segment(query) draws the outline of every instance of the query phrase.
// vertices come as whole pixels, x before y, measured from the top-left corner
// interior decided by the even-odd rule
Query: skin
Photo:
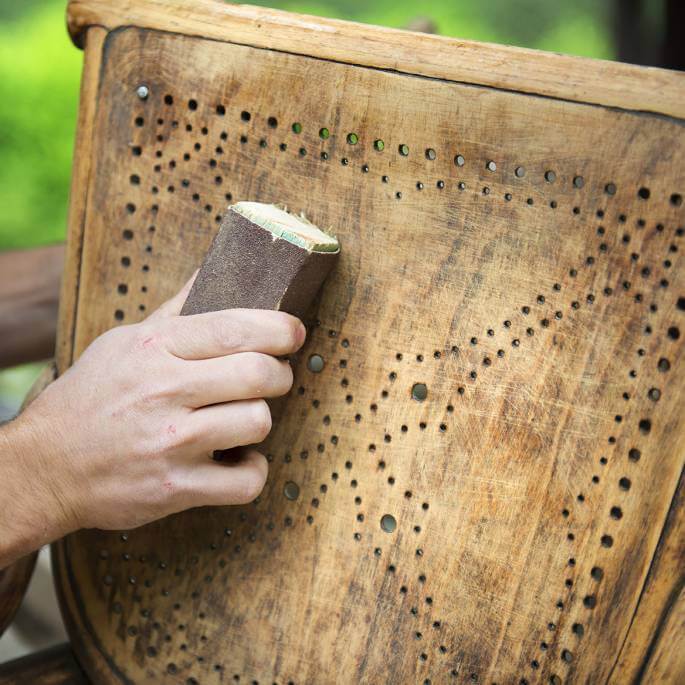
[[[289,363],[276,358],[297,351],[305,340],[305,328],[298,319],[282,312],[239,309],[182,317],[178,315],[194,279],[142,323],[112,329],[94,341],[71,368],[50,386],[16,419],[0,429],[0,569],[44,544],[81,528],[130,529],[188,508],[206,505],[244,504],[254,499],[263,489],[268,470],[265,457],[252,447],[264,439],[271,429],[271,415],[265,399],[287,394],[294,380]],[[229,463],[211,459],[214,450],[238,448]]]
[[[0,253],[0,369],[28,362],[47,359],[54,354],[60,284],[65,254],[64,244],[25,250],[17,250]]]

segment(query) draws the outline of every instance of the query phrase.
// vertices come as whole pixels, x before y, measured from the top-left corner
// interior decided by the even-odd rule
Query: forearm
[[[59,478],[58,467],[45,448],[51,444],[50,436],[40,435],[40,429],[21,418],[0,427],[0,570],[18,559],[75,529],[76,525],[70,524],[69,517],[51,484]]]
[[[64,245],[57,245],[29,250],[10,251],[0,254],[0,368],[51,357],[54,352],[60,284],[64,261]]]

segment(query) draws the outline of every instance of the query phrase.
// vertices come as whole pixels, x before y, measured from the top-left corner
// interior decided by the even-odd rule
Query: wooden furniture
[[[5,685],[24,685],[28,684],[53,685],[87,685],[89,681],[78,664],[71,649],[66,645],[61,645],[44,650],[36,654],[32,654],[5,664],[0,667],[0,684]]]
[[[68,11],[70,33],[85,55],[58,354],[60,372],[108,327],[140,320],[175,290],[202,260],[226,203],[241,199],[283,203],[340,236],[343,255],[310,319],[293,390],[265,448],[272,465],[268,485],[259,500],[247,507],[195,510],[131,532],[82,531],[53,546],[61,604],[78,660],[94,682],[111,683],[568,683],[682,682],[685,677],[683,525],[685,274],[681,257],[685,246],[685,77],[681,74],[357,25],[205,0],[73,0]]]

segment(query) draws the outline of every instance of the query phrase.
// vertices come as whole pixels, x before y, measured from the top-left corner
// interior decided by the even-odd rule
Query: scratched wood
[[[676,611],[668,615],[656,645],[643,637],[670,598],[650,589],[650,609],[639,612],[645,584],[673,581],[651,568],[655,555],[683,561],[682,537],[669,533],[685,452],[682,412],[685,287],[682,264],[685,176],[682,120],[397,73],[131,26],[110,32],[104,41],[90,156],[91,168],[71,347],[75,357],[105,329],[139,320],[177,289],[201,261],[227,203],[244,199],[283,203],[340,236],[342,257],[308,320],[309,334],[290,395],[264,449],[271,461],[270,479],[259,501],[246,507],[198,509],[131,532],[78,532],[53,548],[61,603],[78,659],[96,682],[459,683],[605,682],[621,673],[674,673],[664,653],[683,636]],[[314,354],[325,360],[320,374],[308,369]]]

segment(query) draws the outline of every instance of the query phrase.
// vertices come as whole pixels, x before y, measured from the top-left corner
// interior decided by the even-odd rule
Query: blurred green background
[[[78,100],[81,54],[70,42],[66,33],[64,15],[66,0],[0,0],[0,249],[32,246],[62,240],[64,235],[72,149]],[[254,4],[403,28],[419,17],[430,18],[440,34],[602,58],[616,58],[613,31],[613,17],[621,0],[574,0],[567,2],[552,0],[432,0],[418,3],[411,0],[268,0]],[[658,34],[662,1],[647,2],[645,15],[639,18],[651,35]]]
[[[0,250],[34,246],[64,240],[72,151],[78,101],[81,55],[67,37],[64,15],[66,0],[0,0]],[[430,0],[421,3],[409,0],[265,0],[252,4],[403,28],[419,18],[430,19],[439,34],[602,58],[616,58],[622,50],[616,40],[618,9],[630,5],[631,26],[639,26],[641,40],[633,39],[628,31],[623,40],[636,62],[655,45],[655,38],[663,33],[662,13],[667,0],[510,0]],[[0,374],[0,397],[23,393],[26,377],[36,372],[16,371]]]

